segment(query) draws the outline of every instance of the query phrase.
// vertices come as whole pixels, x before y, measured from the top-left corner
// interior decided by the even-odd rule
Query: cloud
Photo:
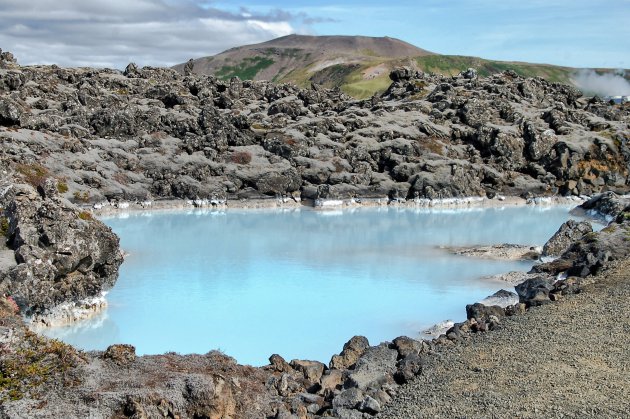
[[[211,2],[196,0],[115,0],[101,1],[79,0],[3,0],[0,4],[0,48],[13,52],[21,64],[58,64],[64,66],[93,66],[123,68],[128,62],[133,61],[140,65],[163,65],[168,66],[194,58],[214,54],[235,46],[256,43],[297,32],[295,24],[308,26],[308,16],[303,14],[293,14],[277,9],[261,13],[242,9],[238,12],[232,12],[213,7]]]
[[[622,69],[616,73],[609,73],[599,74],[592,70],[580,70],[574,75],[574,80],[578,87],[586,93],[589,94],[596,94],[600,96],[621,96],[630,95],[630,82],[622,76],[626,73]]]

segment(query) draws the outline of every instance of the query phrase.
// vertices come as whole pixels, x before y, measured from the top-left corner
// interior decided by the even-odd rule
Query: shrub
[[[9,221],[7,217],[0,217],[0,235],[4,237],[8,237],[9,227]]]
[[[44,181],[48,178],[49,174],[48,169],[41,165],[36,163],[31,164],[18,164],[16,167],[16,171],[23,176],[24,181],[36,188],[43,185]]]
[[[58,383],[64,386],[76,385],[76,380],[71,371],[78,365],[79,355],[72,347],[57,340],[43,338],[30,331],[25,331],[23,345],[12,352],[4,353],[0,361],[0,405],[4,401],[21,399],[29,391],[53,379]]]
[[[67,183],[63,182],[64,181],[59,181],[57,184],[57,188],[58,192],[62,194],[68,192],[69,189]]]
[[[84,192],[76,191],[75,191],[73,195],[74,199],[79,202],[83,202],[85,203],[89,201],[90,197],[90,196],[89,192],[85,191]]]
[[[238,164],[248,164],[252,161],[252,156],[250,152],[246,151],[233,152],[230,158],[231,162]]]

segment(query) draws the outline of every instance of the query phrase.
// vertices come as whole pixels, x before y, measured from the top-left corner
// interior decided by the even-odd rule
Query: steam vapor
[[[574,76],[574,80],[577,86],[586,94],[595,94],[602,97],[609,96],[623,96],[630,95],[630,82],[624,78],[625,70],[619,70],[614,73],[609,73],[599,74],[593,70],[589,69],[584,69],[578,71]]]

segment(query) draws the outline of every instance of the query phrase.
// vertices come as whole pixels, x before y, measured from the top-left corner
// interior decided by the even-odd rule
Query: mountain
[[[388,77],[389,72],[393,67],[403,64],[413,64],[411,57],[427,57],[435,54],[394,38],[386,37],[342,36],[316,36],[290,35],[262,43],[233,48],[214,56],[201,58],[194,60],[194,72],[198,74],[212,74],[222,79],[228,79],[237,75],[240,79],[269,80],[276,82],[290,82],[306,88],[313,81],[326,87],[342,87],[343,90],[356,96],[369,96],[379,90],[385,90],[391,82]],[[173,67],[182,72],[185,63]]]
[[[193,60],[193,72],[199,74],[212,74],[221,79],[229,79],[235,76],[245,80],[269,80],[275,82],[293,83],[301,87],[307,87],[314,82],[328,88],[338,87],[346,93],[357,98],[365,98],[387,89],[391,82],[388,76],[393,67],[409,66],[418,70],[443,75],[455,75],[471,67],[475,68],[481,76],[487,76],[511,69],[523,77],[543,77],[549,81],[575,85],[572,76],[579,70],[574,68],[542,64],[488,60],[476,57],[437,54],[420,48],[395,38],[355,36],[316,36],[290,35],[262,43],[233,48],[216,55]],[[177,70],[182,72],[186,63],[173,66]],[[613,72],[599,68],[598,72]]]

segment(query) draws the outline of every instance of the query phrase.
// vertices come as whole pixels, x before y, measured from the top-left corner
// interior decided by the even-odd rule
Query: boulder
[[[553,285],[555,281],[554,277],[544,276],[539,276],[537,277],[528,279],[515,287],[516,291],[519,296],[520,302],[526,304],[526,306],[538,306],[550,302],[549,295],[550,291],[553,290]]]
[[[113,344],[115,345],[110,345],[102,355],[103,359],[110,360],[121,366],[125,366],[135,361],[136,357],[135,348],[133,345],[125,344]]]
[[[562,224],[562,225],[559,229],[544,245],[542,255],[545,256],[559,256],[569,248],[571,244],[579,239],[586,234],[593,231],[591,224],[586,221],[578,222],[573,220],[569,220]]]
[[[353,368],[359,358],[369,346],[367,338],[360,336],[354,336],[345,344],[344,344],[342,352],[338,355],[333,355],[329,364],[330,369],[344,369]]]
[[[105,225],[91,216],[90,212],[82,211],[56,196],[55,182],[45,182],[40,195],[33,188],[26,186],[15,186],[1,199],[10,222],[7,234],[9,247],[15,250],[17,265],[8,271],[4,279],[0,281],[0,292],[14,297],[25,315],[45,314],[57,305],[70,302],[78,302],[91,297],[99,296],[115,283],[122,260],[118,237]]]
[[[288,372],[292,371],[292,367],[285,361],[283,357],[277,354],[274,354],[269,357],[270,367],[274,370],[280,372]]]
[[[368,348],[356,363],[354,370],[349,373],[344,385],[347,388],[357,388],[361,390],[374,389],[378,389],[383,385],[393,381],[393,375],[396,370],[396,365],[398,353],[395,349],[391,349],[387,344],[381,344],[377,346]]]
[[[400,67],[396,68],[390,72],[389,77],[393,82],[408,81],[416,75],[416,71],[410,67]]]
[[[319,383],[322,376],[326,368],[325,364],[317,361],[301,360],[292,360],[290,364],[293,369],[302,373],[305,379],[312,383]]]
[[[320,387],[321,385],[320,393],[325,394],[329,394],[342,387],[343,381],[343,372],[338,369],[330,369],[323,374],[320,379]]]
[[[397,370],[394,375],[394,379],[398,384],[402,384],[406,383],[410,380],[415,376],[421,374],[424,362],[420,356],[415,354],[411,354],[404,358],[398,363]]]
[[[427,345],[425,342],[416,340],[406,336],[401,336],[394,339],[392,343],[394,348],[398,351],[398,358],[402,359],[410,355],[416,355],[423,352],[427,351]]]
[[[462,77],[466,79],[472,79],[470,80],[477,78],[477,71],[473,68],[469,68],[466,70],[461,72],[460,75]]]
[[[475,319],[478,321],[485,321],[489,320],[492,315],[498,318],[505,316],[505,311],[502,307],[494,305],[490,306],[479,303],[474,303],[466,306],[467,319]]]
[[[500,308],[504,308],[515,304],[519,302],[519,296],[513,292],[502,289],[493,294],[478,302],[486,306],[499,306]],[[523,280],[527,279],[523,276]]]
[[[358,388],[350,388],[342,391],[333,399],[332,404],[334,410],[342,408],[349,409],[356,409],[363,401],[365,396],[362,390]]]
[[[630,205],[630,198],[620,196],[612,192],[606,192],[594,196],[579,206],[582,209],[593,213],[612,218],[616,217],[619,213],[623,211],[626,206]]]

